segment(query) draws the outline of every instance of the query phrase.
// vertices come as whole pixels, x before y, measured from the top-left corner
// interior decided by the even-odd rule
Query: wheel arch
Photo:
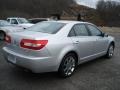
[[[76,57],[77,58],[76,63],[78,66],[79,56],[77,52],[78,51],[73,50],[71,50],[67,51],[67,52],[63,54],[61,58],[59,58],[60,61],[58,67],[58,71],[59,69],[59,68],[64,57],[65,56],[70,53],[74,53]]]
[[[6,36],[6,32],[0,29],[0,32],[4,33]]]
[[[109,46],[112,44],[115,49],[115,40],[114,42],[113,40],[109,42],[107,49],[108,51]]]
[[[77,52],[72,50],[72,51],[67,52],[64,56],[70,53],[74,54],[76,56],[77,60],[76,59],[78,65],[78,60],[79,56],[78,56]]]
[[[116,42],[112,41],[111,40],[110,45],[112,44],[114,47],[115,49],[115,43]]]
[[[6,32],[2,30],[0,30],[0,34],[3,34],[3,38],[2,36],[1,40],[4,40],[6,36]]]

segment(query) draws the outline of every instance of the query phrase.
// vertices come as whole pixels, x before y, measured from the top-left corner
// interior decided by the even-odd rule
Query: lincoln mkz
[[[60,75],[64,77],[68,77],[72,75],[79,64],[95,59],[102,56],[107,56],[105,57],[110,58],[112,57],[114,53],[115,43],[114,37],[108,35],[104,33],[95,25],[87,22],[71,21],[64,21],[60,20],[62,21],[47,21],[41,22],[29,28],[24,31],[12,33],[10,33],[5,37],[6,44],[3,48],[4,57],[8,62],[13,64],[14,65],[22,67],[30,70],[35,73],[52,72],[58,72],[59,74]]]

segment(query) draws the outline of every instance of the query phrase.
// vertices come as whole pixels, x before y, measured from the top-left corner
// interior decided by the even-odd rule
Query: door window
[[[68,36],[70,37],[75,36],[76,36],[74,29],[72,27],[72,29],[69,34]]]
[[[11,19],[11,24],[18,24],[18,23],[16,19]]]
[[[95,26],[91,25],[87,25],[90,32],[92,36],[100,36],[102,32],[97,28]]]
[[[86,29],[85,25],[83,25],[77,24],[76,26],[75,24],[69,34],[69,36],[89,36],[88,30]]]

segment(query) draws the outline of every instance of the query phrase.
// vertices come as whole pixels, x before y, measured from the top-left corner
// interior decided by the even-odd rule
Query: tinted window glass
[[[64,25],[67,25],[64,23],[50,22],[41,22],[37,24],[32,26],[33,27],[31,27],[25,30],[38,32],[46,33],[53,34],[57,33],[60,29],[64,27]]]
[[[16,19],[11,19],[11,24],[18,24],[18,23]]]
[[[76,36],[74,29],[72,29],[69,34],[68,36],[73,37],[71,36]]]
[[[101,31],[92,25],[88,25],[88,27],[92,35],[93,36],[97,36],[101,35]]]
[[[86,25],[76,25],[72,28],[75,30],[75,34],[78,36],[88,36],[89,34],[85,26]]]

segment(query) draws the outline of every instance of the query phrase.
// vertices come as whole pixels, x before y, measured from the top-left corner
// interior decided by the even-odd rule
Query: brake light
[[[26,39],[22,39],[20,43],[20,46],[24,48],[35,50],[39,50],[46,46],[46,45],[48,42],[48,40],[34,40]]]
[[[11,37],[7,35],[6,34],[5,40],[7,43],[11,43]]]

